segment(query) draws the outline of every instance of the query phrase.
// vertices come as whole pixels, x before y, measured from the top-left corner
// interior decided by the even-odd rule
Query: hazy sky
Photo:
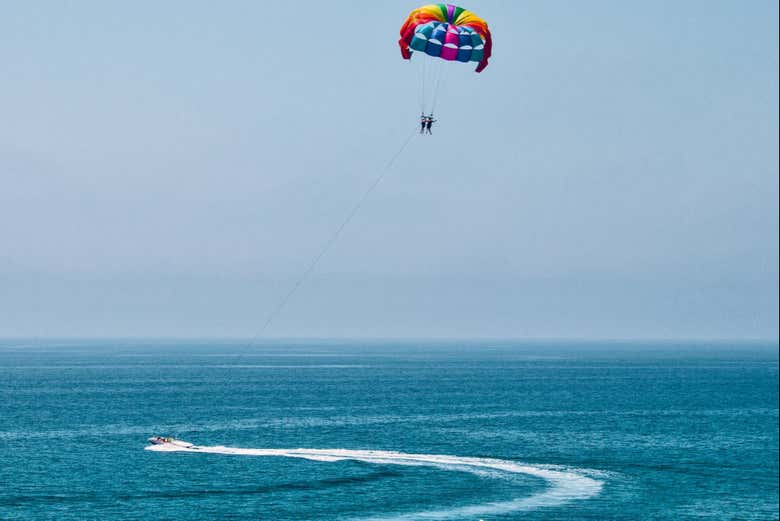
[[[495,40],[494,57],[483,74],[474,74],[474,64],[450,64],[437,107],[435,136],[414,138],[385,179],[269,330],[269,336],[500,337],[778,337],[778,6],[776,1],[573,2],[476,0],[464,5],[489,21]],[[415,125],[419,112],[420,61],[402,61],[396,41],[402,20],[418,2],[189,2],[6,2],[0,16],[0,335],[252,336]]]

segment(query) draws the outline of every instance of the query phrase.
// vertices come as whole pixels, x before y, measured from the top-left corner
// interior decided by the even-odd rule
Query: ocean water
[[[253,519],[286,520],[429,519],[540,520],[671,519],[778,520],[778,344],[746,343],[605,343],[480,341],[448,342],[272,341],[249,348],[240,342],[95,340],[40,341],[0,340],[0,519],[106,520],[111,519]],[[202,447],[194,450],[148,450],[147,437],[158,434],[182,439]]]

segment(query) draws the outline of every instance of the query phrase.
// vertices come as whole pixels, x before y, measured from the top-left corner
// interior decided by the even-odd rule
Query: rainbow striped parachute
[[[486,22],[468,10],[449,4],[431,4],[416,9],[411,12],[401,28],[399,43],[403,59],[410,59],[413,50],[423,52],[431,56],[453,61],[468,62],[479,62],[475,72],[481,72],[488,64],[492,49],[492,38]]]

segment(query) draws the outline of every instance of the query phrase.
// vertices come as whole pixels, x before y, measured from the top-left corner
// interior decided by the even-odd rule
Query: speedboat
[[[155,436],[148,438],[148,441],[156,445],[173,445],[186,448],[193,447],[193,444],[180,440],[170,437]]]

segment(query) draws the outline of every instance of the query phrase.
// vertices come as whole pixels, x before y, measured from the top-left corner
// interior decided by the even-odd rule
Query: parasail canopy
[[[466,62],[479,62],[475,72],[480,72],[486,68],[492,51],[492,38],[486,22],[468,10],[449,4],[430,4],[416,9],[411,12],[401,28],[399,44],[404,59],[410,59],[413,51],[419,51],[444,60]]]

